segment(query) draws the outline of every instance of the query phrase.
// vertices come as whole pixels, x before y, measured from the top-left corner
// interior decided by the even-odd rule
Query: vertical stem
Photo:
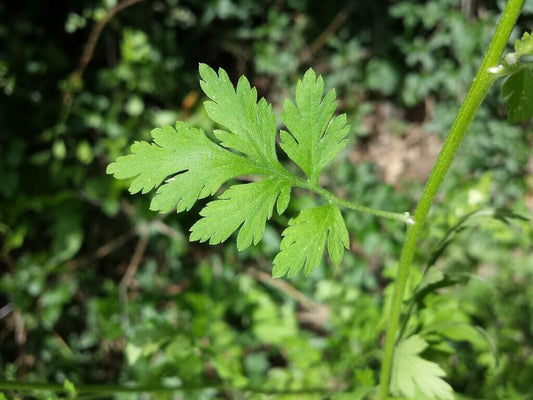
[[[418,239],[430,208],[467,130],[487,93],[497,77],[488,70],[498,65],[512,30],[519,15],[524,0],[509,0],[505,6],[486,54],[452,126],[423,192],[414,214],[415,224],[408,228],[406,240],[403,246],[398,274],[389,315],[385,346],[380,377],[379,400],[387,400],[389,393],[389,384],[392,366],[394,350],[406,284]]]

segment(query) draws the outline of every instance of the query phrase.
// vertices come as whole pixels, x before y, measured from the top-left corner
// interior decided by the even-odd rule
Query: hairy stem
[[[291,186],[308,190],[317,194],[331,203],[343,208],[347,208],[352,210],[402,222],[408,225],[414,224],[414,221],[409,212],[400,213],[372,208],[361,204],[342,199],[318,184],[312,183],[313,179],[305,180],[289,172],[281,166],[273,171],[277,173],[280,178],[285,180],[291,184]],[[273,173],[270,169],[267,173]]]
[[[403,247],[398,274],[394,290],[392,302],[389,312],[387,332],[380,379],[379,400],[386,400],[389,395],[389,385],[396,339],[406,284],[418,239],[430,208],[468,128],[487,93],[496,79],[496,75],[489,71],[498,65],[501,57],[520,12],[524,0],[509,0],[504,9],[491,42],[481,65],[452,126],[416,208],[414,215],[415,224],[408,228],[406,240]]]
[[[391,219],[403,222],[409,225],[413,225],[414,221],[409,213],[398,213],[372,208],[340,198],[322,187],[317,185],[318,186],[308,187],[308,189],[318,194],[333,204],[349,209],[374,215],[380,217]]]

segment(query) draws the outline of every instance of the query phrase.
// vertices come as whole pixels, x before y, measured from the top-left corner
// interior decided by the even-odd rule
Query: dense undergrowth
[[[306,279],[281,281],[270,278],[271,262],[279,248],[281,230],[300,209],[318,204],[316,197],[297,191],[285,215],[273,219],[261,243],[238,253],[235,238],[218,248],[189,242],[186,236],[204,202],[188,214],[157,215],[148,211],[150,198],[125,196],[127,183],[115,181],[104,172],[108,163],[124,153],[133,140],[148,139],[151,128],[181,119],[212,132],[198,87],[197,62],[223,66],[234,80],[244,73],[279,112],[296,81],[310,65],[325,78],[326,88],[336,87],[342,111],[348,112],[352,140],[339,158],[324,172],[320,183],[344,197],[375,208],[411,210],[426,178],[417,173],[445,134],[476,70],[499,11],[495,1],[466,2],[450,1],[346,2],[291,1],[267,6],[255,1],[172,2],[137,2],[106,19],[115,4],[114,0],[59,3],[52,12],[44,3],[0,4],[0,233],[1,237],[0,330],[2,379],[63,384],[135,384],[147,387],[182,384],[194,388],[185,398],[264,398],[259,392],[300,392],[286,398],[363,399],[376,383],[385,318],[382,311],[391,293],[390,287],[405,234],[402,224],[362,214],[345,215],[351,242],[339,269],[324,264]],[[432,350],[423,356],[446,366],[449,384],[467,399],[527,399],[533,391],[533,326],[529,317],[533,312],[533,239],[529,221],[498,219],[477,215],[455,230],[434,261],[437,269],[466,284],[426,296],[416,317],[404,328],[431,327]],[[482,208],[505,208],[524,215],[532,214],[531,122],[511,126],[495,90],[481,108],[432,212],[416,258],[417,272],[428,264],[445,235],[468,214]],[[106,22],[87,67],[78,64],[92,26]],[[533,9],[527,1],[519,25],[531,28]],[[39,390],[26,396],[48,398],[61,395]],[[14,390],[5,396],[25,398]],[[136,398],[127,392],[116,398]],[[172,398],[162,391],[159,398]]]

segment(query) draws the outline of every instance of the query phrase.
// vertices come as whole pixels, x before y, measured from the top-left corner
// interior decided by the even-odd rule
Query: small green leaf
[[[451,322],[437,323],[425,327],[424,332],[435,332],[453,341],[465,341],[470,343],[479,347],[484,346],[486,343],[485,337],[473,326],[468,323],[463,322],[449,321]]]
[[[67,394],[69,398],[73,398],[77,397],[77,392],[75,386],[70,380],[66,379],[65,379],[63,383],[63,388]]]
[[[131,184],[129,191],[134,194],[140,191],[144,194],[166,181],[158,190],[156,195],[152,201],[150,208],[155,211],[167,212],[176,206],[178,212],[189,209],[193,206],[197,199],[206,197],[216,192],[224,182],[231,178],[242,175],[257,172],[257,168],[249,159],[236,155],[210,141],[202,130],[194,128],[183,122],[178,122],[175,128],[170,126],[154,129],[151,134],[155,143],[139,142],[134,143],[131,148],[132,154],[120,157],[107,167],[107,173],[112,174],[119,179],[135,178]]]
[[[330,258],[334,265],[338,265],[342,259],[344,251],[349,245],[349,238],[343,218],[339,208],[333,205],[326,205],[301,211],[299,215],[289,221],[289,226],[283,233],[283,239],[281,243],[281,250],[274,260],[273,277],[280,277],[286,274],[290,277],[294,275],[303,268],[307,276],[315,268],[320,265],[326,245]]]
[[[191,234],[190,239],[203,242],[209,240],[210,245],[223,242],[234,232],[240,228],[237,238],[237,246],[240,251],[253,244],[257,244],[261,239],[264,233],[266,220],[271,218],[274,205],[278,199],[278,211],[283,211],[290,193],[290,186],[283,181],[272,178],[267,180],[244,184],[234,185],[227,190],[215,201],[209,203],[200,213],[203,217],[191,227]]]
[[[236,90],[224,69],[219,69],[218,75],[214,70],[205,64],[200,64],[199,68],[202,79],[200,84],[204,92],[211,100],[204,103],[208,115],[212,120],[225,127],[228,131],[216,130],[215,135],[224,147],[230,148],[247,155],[252,159],[270,165],[278,165],[275,148],[276,128],[276,119],[271,106],[263,98],[257,103],[257,89],[251,88],[248,81],[244,76],[240,78]]]
[[[518,71],[507,78],[503,85],[502,92],[502,96],[506,104],[508,111],[509,121],[512,123],[516,123],[522,121],[526,121],[533,118],[533,73],[527,68],[525,67],[518,70]]]
[[[426,296],[440,289],[456,285],[457,284],[466,281],[466,277],[462,275],[455,276],[452,274],[444,274],[439,270],[432,268],[425,273],[422,280],[416,289],[411,299],[416,302],[420,308],[423,306],[423,302]]]
[[[283,121],[289,131],[281,131],[281,147],[285,152],[305,173],[312,183],[316,183],[322,169],[338,155],[348,142],[346,138],[350,127],[346,124],[346,114],[333,117],[337,104],[335,91],[331,90],[323,97],[324,83],[321,76],[317,77],[313,70],[309,69],[304,76],[303,80],[298,81],[296,91],[296,104],[287,99],[284,104],[284,110],[282,114]]]
[[[520,58],[520,56],[529,55],[533,55],[533,35],[527,32],[525,32],[520,40],[518,38],[515,42],[515,51]]]
[[[414,335],[399,342],[395,349],[393,362],[391,382],[391,390],[396,395],[401,395],[411,399],[451,400],[454,399],[453,389],[447,382],[442,379],[446,375],[438,364],[424,359],[419,356],[428,346],[427,342],[422,339],[419,335]]]

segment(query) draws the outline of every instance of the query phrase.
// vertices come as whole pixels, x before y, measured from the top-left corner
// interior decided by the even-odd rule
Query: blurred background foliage
[[[284,98],[292,95],[296,80],[310,66],[325,77],[326,85],[338,89],[341,111],[349,113],[353,142],[322,177],[322,183],[340,195],[373,207],[402,211],[412,209],[489,39],[503,2],[486,0],[376,0],[319,2],[311,0],[268,1],[242,0],[87,0],[74,2],[63,0],[51,5],[43,1],[0,2],[0,343],[1,379],[73,384],[180,385],[197,388],[182,394],[156,393],[153,398],[232,398],[365,399],[376,384],[386,305],[404,234],[403,225],[361,214],[345,212],[352,247],[337,270],[326,264],[308,277],[286,281],[270,279],[271,261],[280,243],[280,230],[297,211],[317,200],[300,192],[284,216],[274,218],[260,244],[239,254],[233,239],[221,247],[187,242],[188,229],[197,218],[198,207],[186,214],[157,215],[148,210],[149,196],[128,196],[127,185],[104,174],[107,163],[126,153],[133,140],[148,139],[151,128],[181,119],[210,131],[214,127],[203,109],[197,70],[199,61],[225,68],[235,80],[244,73],[279,113]],[[465,399],[528,399],[533,391],[533,238],[529,221],[479,217],[457,231],[438,255],[434,272],[463,283],[423,297],[405,329],[422,332],[433,345],[424,356],[444,365],[453,388]],[[431,214],[413,274],[413,286],[446,233],[467,214],[488,207],[504,207],[527,217],[533,210],[531,123],[509,126],[496,89],[478,115]],[[533,4],[527,2],[514,37],[533,26]],[[13,398],[55,398],[53,393],[39,392],[24,396],[7,392]],[[288,395],[257,393],[303,391],[311,392]],[[115,398],[136,398],[137,394],[121,394]]]

